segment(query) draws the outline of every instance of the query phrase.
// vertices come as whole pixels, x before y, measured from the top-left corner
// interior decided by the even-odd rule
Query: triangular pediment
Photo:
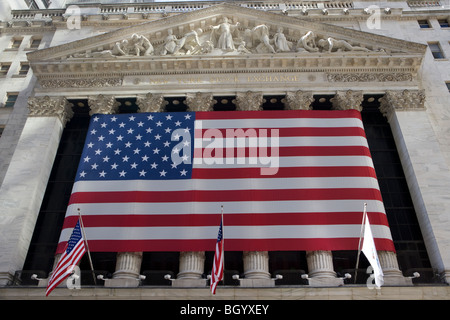
[[[397,67],[415,73],[421,63],[426,47],[420,44],[298,18],[227,4],[220,4],[203,9],[119,29],[96,36],[37,51],[28,54],[31,65],[38,78],[44,78],[50,74],[55,78],[55,72],[62,76],[68,77],[83,73],[85,77],[108,73],[121,74],[121,73],[160,74],[166,72],[186,72],[201,73],[207,69],[211,72],[218,72],[259,69],[292,70],[306,68],[310,70],[340,68],[376,68]]]

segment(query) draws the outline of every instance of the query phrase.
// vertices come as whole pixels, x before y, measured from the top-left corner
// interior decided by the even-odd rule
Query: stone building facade
[[[450,200],[450,146],[447,138],[449,131],[450,80],[449,5],[446,1],[370,1],[233,1],[222,3],[211,1],[184,2],[94,3],[87,1],[54,2],[49,6],[35,1],[29,10],[18,0],[6,8],[0,27],[0,125],[3,130],[0,142],[0,297],[21,297],[25,286],[28,297],[40,298],[54,263],[52,256],[73,178],[60,172],[76,167],[90,115],[95,113],[238,110],[300,109],[361,110],[371,148],[397,252],[378,252],[384,273],[386,298],[400,298],[388,290],[400,287],[413,298],[450,298],[447,285],[450,281]],[[240,288],[251,288],[251,295],[286,299],[311,294],[318,298],[329,298],[343,293],[349,299],[361,294],[374,299],[374,291],[367,291],[364,279],[355,286],[346,276],[354,264],[356,252],[309,251],[301,253],[263,252],[233,252],[228,259],[234,269],[223,289],[223,297],[240,298]],[[189,252],[161,255],[138,252],[126,252],[116,254],[94,255],[94,264],[99,266],[97,284],[89,283],[80,290],[56,289],[57,294],[66,297],[107,297],[113,288],[122,288],[131,297],[168,298],[171,294],[208,296],[207,277],[211,252]],[[434,288],[430,292],[418,283]],[[413,272],[421,273],[421,278],[414,278]],[[382,139],[387,145],[376,146]]]

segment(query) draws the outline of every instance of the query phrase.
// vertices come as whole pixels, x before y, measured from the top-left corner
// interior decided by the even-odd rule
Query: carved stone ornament
[[[249,91],[245,92],[241,92],[237,93],[236,99],[232,101],[234,102],[236,106],[236,110],[241,111],[255,111],[262,110],[262,105],[264,101],[262,92],[254,92]]]
[[[410,73],[387,72],[385,73],[345,73],[327,74],[327,80],[330,82],[389,82],[394,81],[392,82],[403,81],[412,81],[414,76]]]
[[[402,90],[396,91],[392,90],[388,90],[384,96],[379,99],[380,105],[379,109],[384,116],[388,116],[390,112],[394,111],[400,111],[425,110],[425,90]]]
[[[143,96],[138,96],[136,102],[139,108],[139,112],[163,112],[165,107],[168,103],[169,102],[165,101],[163,96],[161,95],[149,93],[147,95]]]
[[[81,79],[43,79],[39,82],[43,88],[82,88],[99,87],[103,87],[122,86],[122,79],[118,78],[83,78]]]
[[[99,51],[88,51],[71,54],[68,58],[110,58],[139,56],[196,55],[253,54],[297,52],[314,53],[329,53],[349,51],[356,52],[384,52],[384,49],[369,48],[340,39],[336,39],[325,35],[319,35],[312,31],[307,32],[298,38],[286,37],[283,27],[279,27],[275,30],[270,30],[270,26],[263,24],[259,24],[253,27],[242,28],[239,21],[230,21],[225,15],[217,25],[209,25],[176,35],[174,34],[173,29],[168,29],[165,35],[151,40],[155,43],[152,44],[148,37],[141,34],[134,34],[129,38],[123,39],[103,48]]]
[[[362,107],[361,104],[363,100],[363,91],[356,91],[349,90],[345,91],[338,91],[335,96],[331,100],[334,110],[349,110],[353,109],[355,110],[362,111]]]
[[[282,100],[285,106],[285,109],[290,110],[312,110],[312,106],[310,105],[314,102],[313,93],[310,91],[304,91],[298,90],[300,91],[292,92],[287,92],[285,99]]]
[[[202,93],[199,92],[195,93],[188,93],[186,97],[185,103],[186,103],[188,107],[188,111],[212,111],[214,105],[217,101],[213,99],[213,97],[212,93]]]
[[[100,114],[112,114],[117,113],[120,103],[116,101],[115,97],[111,96],[106,96],[99,94],[101,95],[90,97],[88,99],[88,104],[91,110],[89,114],[92,115],[97,113]]]
[[[43,97],[37,97],[29,98],[28,101],[29,116],[36,117],[46,117],[57,116],[61,121],[64,127],[73,115],[72,104],[67,101],[65,97],[53,97],[45,96]]]

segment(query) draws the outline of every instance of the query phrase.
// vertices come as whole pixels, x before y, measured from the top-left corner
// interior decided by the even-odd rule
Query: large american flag
[[[354,110],[342,111],[285,111],[251,111],[148,113],[105,115],[96,114],[92,116],[57,251],[62,251],[78,216],[78,207],[83,212],[86,235],[91,251],[115,252],[128,251],[214,251],[220,205],[225,206],[227,226],[227,250],[235,251],[298,250],[357,250],[364,202],[371,220],[377,249],[395,251],[366,138],[360,113]]]
[[[60,258],[55,269],[54,269],[49,281],[46,291],[46,296],[47,296],[72,273],[75,267],[81,259],[86,251],[84,240],[83,238],[79,220],[78,220],[67,243],[65,249]]]

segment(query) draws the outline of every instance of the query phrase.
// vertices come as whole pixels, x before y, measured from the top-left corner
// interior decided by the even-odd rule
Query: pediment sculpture
[[[227,17],[223,17],[218,24],[209,26],[203,29],[199,28],[192,30],[177,37],[171,29],[167,29],[167,36],[160,36],[161,39],[152,39],[153,43],[145,36],[141,34],[134,34],[129,38],[118,41],[112,45],[111,49],[72,54],[70,58],[79,58],[147,56],[156,56],[203,55],[258,54],[268,53],[273,54],[291,52],[317,53],[319,52],[328,53],[350,51],[384,51],[382,50],[374,50],[360,45],[356,45],[344,40],[317,34],[313,31],[308,31],[298,39],[288,39],[282,27],[278,26],[276,32],[270,32],[270,27],[265,24],[260,24],[250,28],[243,28],[239,22],[230,21]]]

